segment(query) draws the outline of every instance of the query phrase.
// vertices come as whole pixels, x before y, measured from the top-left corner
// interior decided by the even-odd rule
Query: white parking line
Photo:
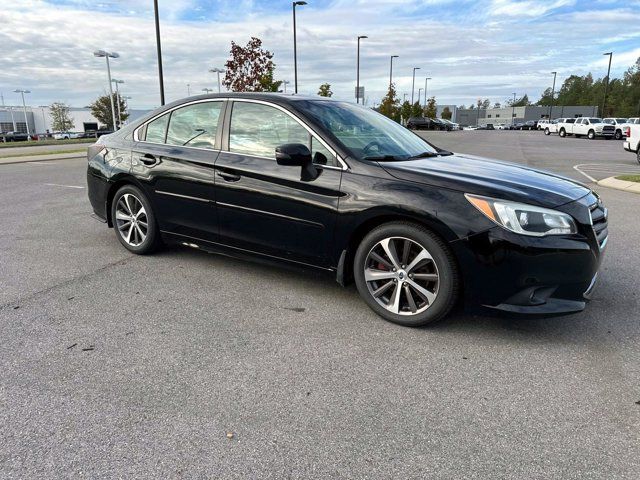
[[[572,167],[575,170],[593,182],[597,182],[597,180],[588,173],[597,173],[614,174],[611,176],[626,174],[640,174],[640,168],[634,168],[634,166],[627,164],[579,164]]]
[[[50,183],[46,183],[43,185],[52,186],[62,187],[69,188],[79,189],[83,189],[86,187],[82,186],[67,185]]]

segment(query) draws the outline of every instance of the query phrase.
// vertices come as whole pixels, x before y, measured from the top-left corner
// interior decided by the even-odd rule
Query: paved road
[[[566,137],[562,138],[556,135],[546,136],[541,131],[461,131],[451,132],[429,131],[419,131],[418,133],[438,146],[457,152],[467,153],[520,163],[537,168],[548,170],[565,175],[583,182],[597,180],[618,174],[631,173],[640,174],[640,167],[634,154],[624,151],[622,147],[622,141],[601,139],[592,141],[585,138]]]
[[[31,154],[37,155],[46,152],[53,152],[59,150],[64,150],[62,151],[86,148],[95,142],[90,141],[87,143],[68,143],[61,141],[61,144],[47,145],[36,145],[38,144],[27,146],[27,143],[21,143],[19,147],[12,147],[0,148],[0,158],[5,157],[11,157],[16,155]]]
[[[84,160],[0,166],[0,433],[0,478],[394,478],[635,479],[640,476],[640,341],[638,282],[640,275],[638,195],[600,188],[610,211],[611,242],[593,301],[584,313],[568,317],[529,320],[468,315],[461,311],[432,328],[407,329],[380,320],[360,301],[354,288],[342,289],[333,280],[308,272],[293,272],[175,247],[150,257],[132,256],[119,246],[113,232],[91,218],[84,183]],[[486,154],[491,147],[469,135],[472,145],[464,145],[464,131],[456,149]]]

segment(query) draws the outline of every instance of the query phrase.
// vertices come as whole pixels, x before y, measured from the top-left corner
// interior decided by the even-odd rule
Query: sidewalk
[[[49,154],[43,155],[34,155],[14,157],[0,157],[0,165],[21,163],[41,161],[49,161],[67,159],[86,158],[87,154],[85,150],[80,152],[72,153]]]
[[[601,186],[620,190],[640,194],[640,182],[632,182],[628,181],[620,180],[614,177],[610,177],[598,181],[597,184]]]

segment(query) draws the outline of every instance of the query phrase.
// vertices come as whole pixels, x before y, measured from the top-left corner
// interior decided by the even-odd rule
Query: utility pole
[[[610,72],[612,59],[612,52],[609,52],[602,55],[608,55],[609,57],[608,69],[605,86],[601,116],[604,117],[606,116],[606,111],[605,113],[608,89],[610,76]]]
[[[164,83],[163,78],[162,55],[161,49],[160,28],[159,21],[158,0],[154,0],[154,8],[155,26],[156,34],[157,54],[158,64],[159,82],[160,90],[161,106],[165,104]]]

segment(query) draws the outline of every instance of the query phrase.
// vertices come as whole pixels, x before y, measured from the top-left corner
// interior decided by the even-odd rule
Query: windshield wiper
[[[402,158],[392,155],[384,155],[380,156],[371,156],[363,157],[363,160],[382,161],[393,161],[404,160],[407,158]]]
[[[409,157],[409,159],[427,158],[434,157],[439,155],[439,153],[435,152],[430,152],[426,151],[419,154]]]

